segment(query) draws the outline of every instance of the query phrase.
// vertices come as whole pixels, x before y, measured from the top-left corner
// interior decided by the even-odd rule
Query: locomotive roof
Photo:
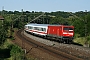
[[[53,24],[55,25],[48,25],[51,26],[71,26],[69,25],[57,25]]]

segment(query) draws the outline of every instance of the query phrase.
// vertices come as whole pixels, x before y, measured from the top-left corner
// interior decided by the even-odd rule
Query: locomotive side
[[[28,24],[26,25],[25,26],[25,31],[33,34],[36,35],[42,36],[47,38],[47,37],[59,39],[57,40],[67,43],[72,42],[74,35],[74,26],[70,26],[60,25],[56,25],[42,24]]]

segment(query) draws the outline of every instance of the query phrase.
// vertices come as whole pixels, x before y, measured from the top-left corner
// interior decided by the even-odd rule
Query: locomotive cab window
[[[73,30],[73,28],[68,27],[64,27],[63,31],[64,30]]]
[[[69,28],[68,27],[64,27],[63,30],[69,30]]]

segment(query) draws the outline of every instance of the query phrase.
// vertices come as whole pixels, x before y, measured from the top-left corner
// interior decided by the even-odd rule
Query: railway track
[[[23,31],[22,33],[23,30],[19,30],[19,32],[18,30],[16,34],[19,39],[22,40],[22,46],[23,44],[22,48],[26,48],[24,47],[24,43],[31,45],[32,47],[28,49],[26,47],[27,51],[26,49],[26,54],[30,52],[33,48],[38,49],[45,52],[46,53],[50,54],[51,55],[59,60],[84,60],[78,57],[74,56],[73,56],[64,52],[63,52],[58,49],[53,48],[52,46],[48,46],[46,45],[33,40],[34,39],[29,38],[23,34]]]

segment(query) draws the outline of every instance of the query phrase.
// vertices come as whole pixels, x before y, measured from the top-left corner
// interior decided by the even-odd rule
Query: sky
[[[86,11],[84,10],[90,11],[90,0],[0,0],[0,11],[4,10],[2,9],[9,11],[21,11],[23,9],[25,11],[34,11],[41,12],[39,11],[46,12],[53,12],[58,11],[71,12]]]

